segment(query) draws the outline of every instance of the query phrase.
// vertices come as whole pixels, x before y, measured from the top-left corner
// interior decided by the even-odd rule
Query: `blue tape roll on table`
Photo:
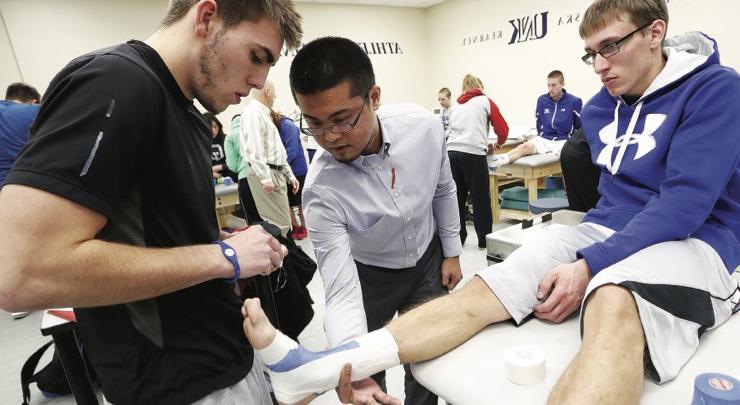
[[[697,376],[695,380],[693,399],[690,405],[740,405],[740,382],[734,378],[723,374],[715,373],[705,373]]]

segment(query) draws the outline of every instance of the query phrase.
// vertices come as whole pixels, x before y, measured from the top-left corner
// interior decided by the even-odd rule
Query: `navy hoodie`
[[[598,190],[601,197],[596,207],[587,213],[583,221],[602,225],[617,231],[606,240],[580,250],[577,255],[585,259],[593,274],[649,246],[662,242],[694,238],[704,241],[718,253],[731,274],[740,263],[740,76],[733,69],[720,65],[716,42],[702,33],[692,32],[668,39],[664,51],[668,58],[664,68],[645,92],[634,104],[628,105],[619,97],[611,97],[604,88],[586,104],[582,112],[583,125],[595,164],[602,169]]]
[[[566,140],[573,132],[581,127],[580,113],[582,108],[582,103],[581,99],[568,93],[563,88],[563,94],[557,101],[553,101],[548,92],[538,98],[536,108],[536,125],[539,136],[551,140]]]

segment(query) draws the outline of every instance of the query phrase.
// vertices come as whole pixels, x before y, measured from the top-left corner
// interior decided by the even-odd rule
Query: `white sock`
[[[399,364],[398,347],[393,337],[386,329],[382,328],[334,348],[320,352],[312,352],[302,347],[278,331],[272,343],[265,348],[255,352],[265,364],[270,376],[274,392],[278,400],[283,403],[295,403],[312,394],[319,394],[337,387],[342,367],[348,363],[352,364],[352,381],[366,378],[378,372]]]
[[[506,164],[510,163],[510,158],[507,152],[506,154],[500,154],[498,160],[500,161],[500,165]]]

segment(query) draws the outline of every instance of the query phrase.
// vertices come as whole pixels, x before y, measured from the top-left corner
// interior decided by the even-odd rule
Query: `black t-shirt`
[[[226,163],[225,146],[224,148],[225,139],[225,135],[221,133],[214,138],[213,138],[211,146],[211,166],[222,165],[221,175],[225,177],[227,176],[231,178],[234,182],[238,182],[237,174],[229,169]]]
[[[109,220],[97,238],[127,244],[154,247],[169,247],[211,243],[219,234],[214,212],[214,191],[211,180],[210,129],[192,103],[182,93],[163,61],[154,50],[142,42],[130,42],[82,56],[69,63],[51,82],[37,119],[31,129],[30,139],[7,179],[7,184],[21,184],[50,192],[98,212]],[[235,384],[251,370],[253,355],[241,327],[240,301],[230,285],[221,280],[212,281],[176,292],[132,304],[76,309],[82,339],[87,354],[103,384],[103,391],[110,402],[117,404],[178,404],[191,403],[214,391]],[[120,288],[136,288],[135,284]]]

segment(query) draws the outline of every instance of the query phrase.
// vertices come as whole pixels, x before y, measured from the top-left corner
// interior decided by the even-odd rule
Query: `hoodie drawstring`
[[[626,133],[622,138],[621,144],[612,167],[609,168],[612,175],[616,174],[618,171],[625,153],[628,145],[632,137],[636,123],[639,117],[641,109],[643,103],[640,101],[637,105],[629,123]],[[615,108],[614,119],[615,126],[618,132],[618,110],[621,104],[621,100],[619,100]]]

